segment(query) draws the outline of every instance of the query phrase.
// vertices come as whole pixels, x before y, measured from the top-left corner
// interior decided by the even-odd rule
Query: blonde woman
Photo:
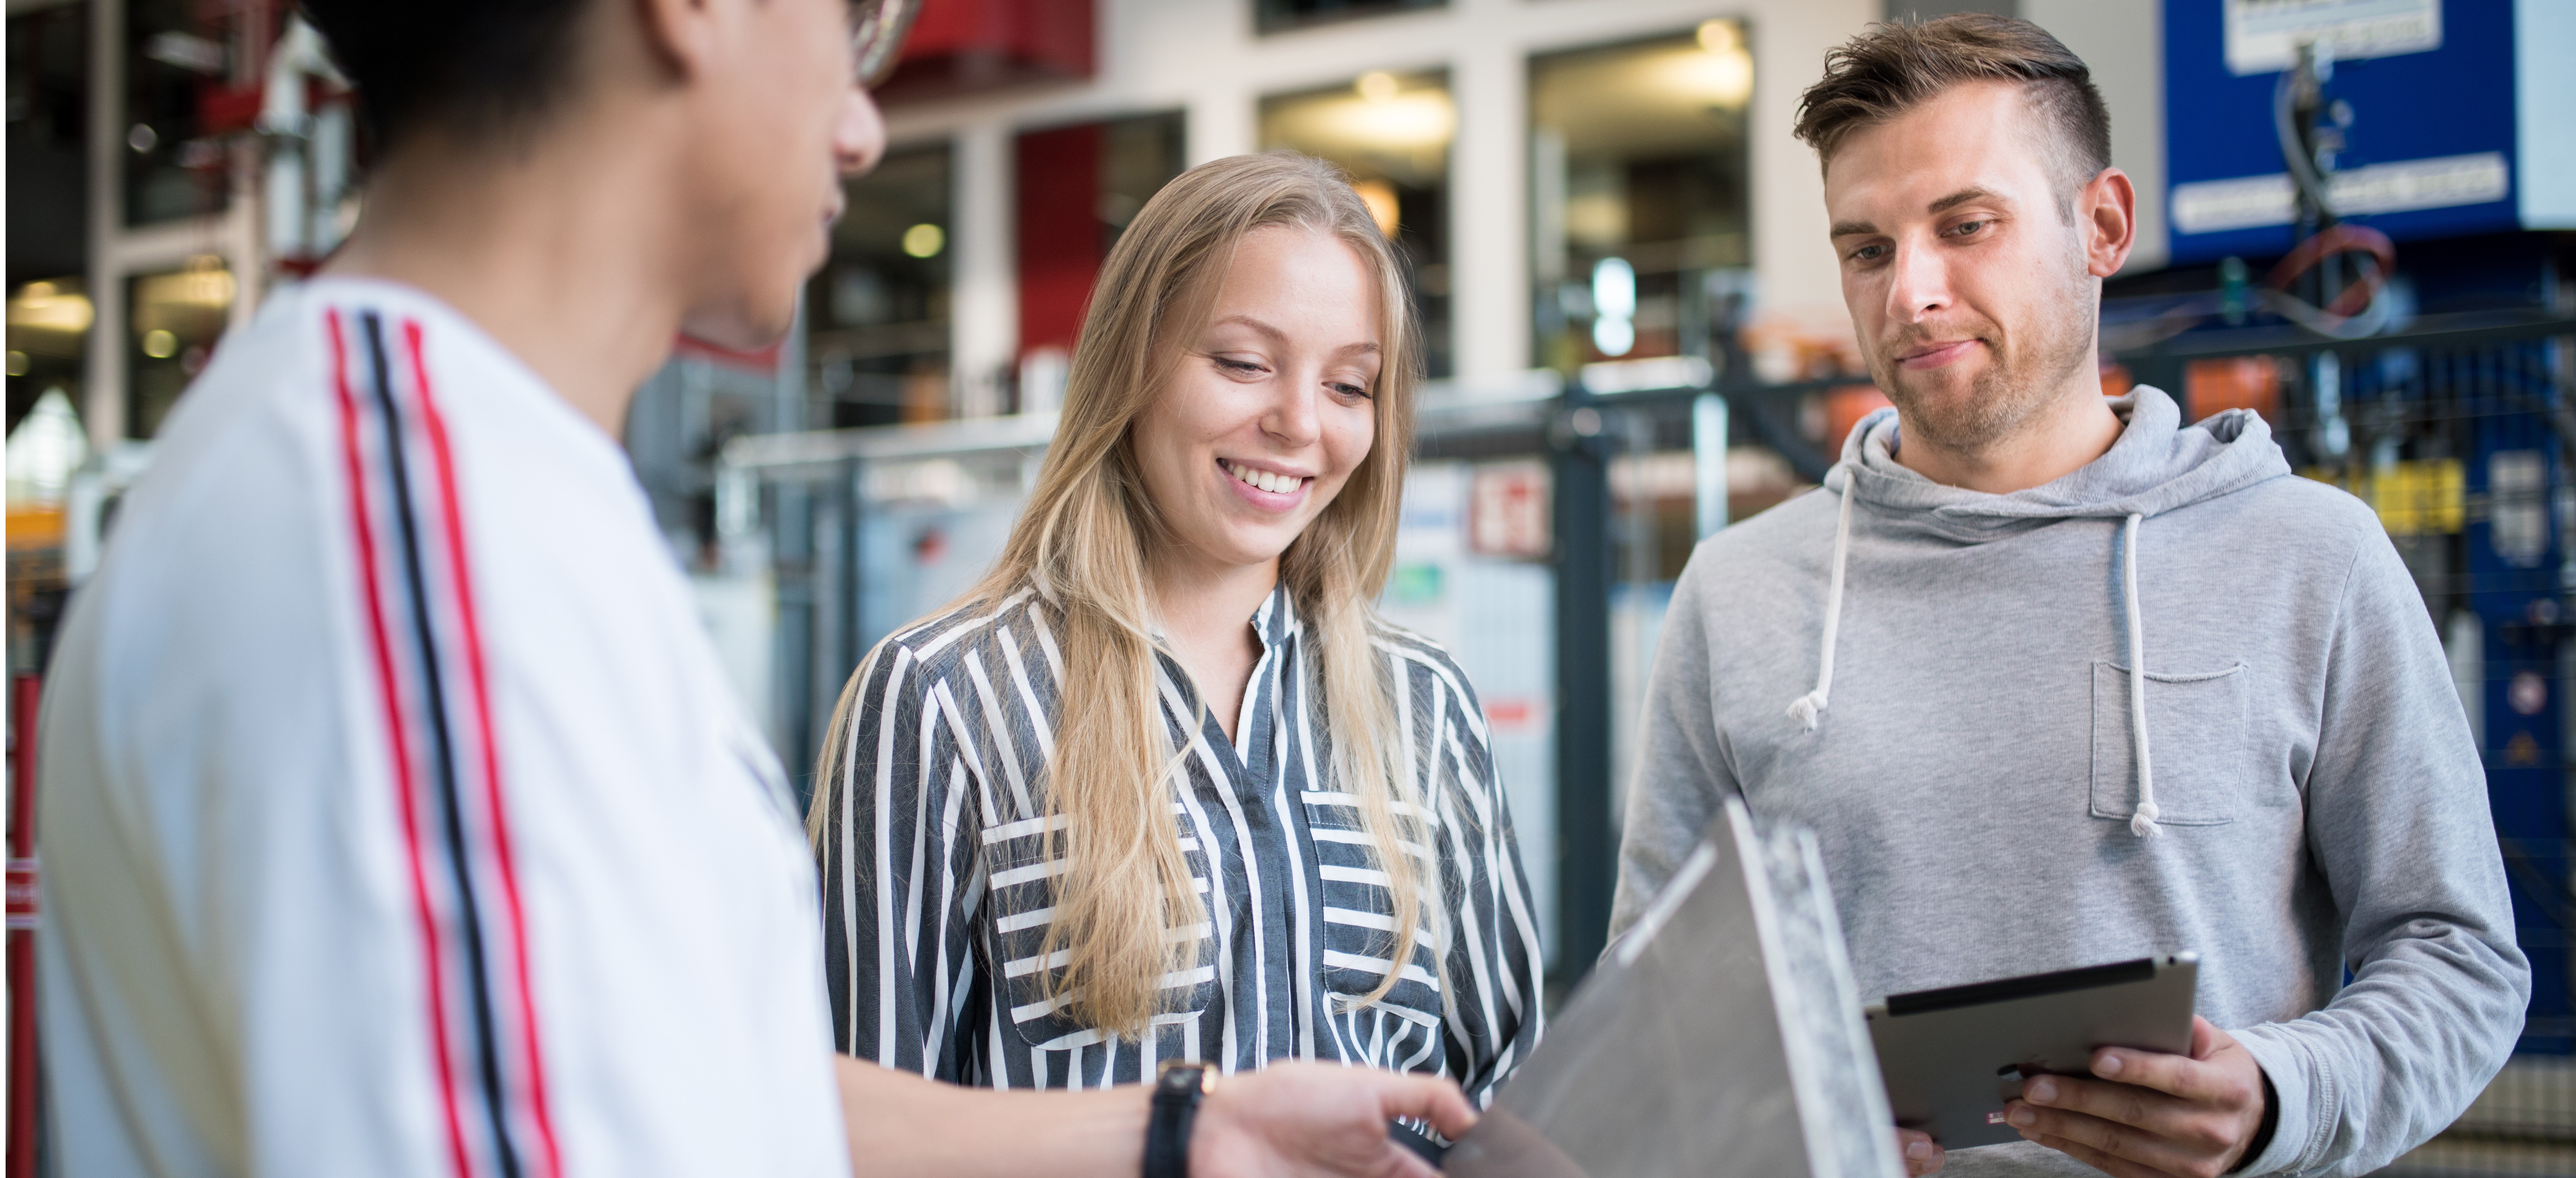
[[[1149,1078],[1171,1060],[1232,1072],[1295,1057],[1453,1076],[1480,1107],[1540,1033],[1540,954],[1531,902],[1473,690],[1443,650],[1373,616],[1393,555],[1420,346],[1399,262],[1343,176],[1321,162],[1285,153],[1218,160],[1179,176],[1145,207],[1107,258],[1071,366],[1061,421],[1030,501],[994,570],[949,610],[895,633],[869,654],[840,698],[809,823],[825,878],[826,968],[839,1049],[937,1079],[1007,1088],[1084,1088]]]

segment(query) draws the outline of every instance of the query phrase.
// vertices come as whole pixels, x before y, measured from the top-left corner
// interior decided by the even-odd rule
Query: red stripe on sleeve
[[[552,1125],[529,968],[528,937],[503,794],[484,652],[469,566],[451,447],[443,417],[437,406],[423,356],[421,325],[414,319],[403,322],[406,349],[436,470],[444,538],[462,631],[494,851],[508,911],[515,991],[532,1119],[543,1147],[548,1178],[560,1178],[563,1172],[557,1139]]]
[[[412,760],[387,627],[369,505],[356,402],[348,384],[345,333],[338,311],[325,311],[331,347],[332,378],[339,408],[355,539],[373,651],[383,701],[406,850],[425,965],[429,1017],[439,1093],[455,1174],[460,1178],[471,1178],[471,1166],[455,1094],[438,932],[421,851]]]

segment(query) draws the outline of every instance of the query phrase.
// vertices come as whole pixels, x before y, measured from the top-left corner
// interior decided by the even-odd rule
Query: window
[[[82,360],[91,310],[82,276],[87,269],[88,205],[85,117],[89,11],[87,5],[69,4],[11,16],[7,21],[7,238],[7,423],[13,431],[38,398],[54,388],[79,405]]]
[[[1263,149],[1292,149],[1328,160],[1348,171],[1358,191],[1411,267],[1429,375],[1442,378],[1452,371],[1449,273],[1448,160],[1457,118],[1444,71],[1403,74],[1371,72],[1349,85],[1266,98],[1260,103],[1260,138]]]
[[[1534,327],[1535,363],[1568,371],[1593,361],[1704,354],[1720,364],[1749,288],[1745,105],[1752,88],[1752,66],[1739,23],[1713,19],[1689,34],[1538,56],[1530,66]]]
[[[128,282],[128,434],[134,438],[151,438],[186,386],[203,370],[225,329],[236,292],[235,277],[218,256],[200,254],[179,271],[132,277]]]
[[[1258,33],[1269,34],[1354,19],[1443,7],[1446,0],[1254,0],[1255,18]]]
[[[139,226],[223,211],[229,199],[231,152],[208,116],[210,108],[239,106],[233,85],[238,43],[259,33],[240,27],[257,10],[250,6],[209,6],[186,0],[132,0],[127,13],[126,91],[124,177],[126,223]],[[255,112],[256,85],[249,91]]]
[[[939,420],[951,416],[950,343],[952,149],[945,143],[893,151],[872,173],[845,181],[847,210],[833,228],[830,258],[809,285],[807,305],[811,389],[828,402],[828,411],[813,415],[818,424],[845,427]]]
[[[1020,366],[1016,410],[1045,411],[1058,407],[1068,357],[1077,338],[1092,286],[1111,246],[1148,200],[1184,168],[1184,117],[1175,111],[1022,133],[1016,140],[1016,236],[1020,342]]]

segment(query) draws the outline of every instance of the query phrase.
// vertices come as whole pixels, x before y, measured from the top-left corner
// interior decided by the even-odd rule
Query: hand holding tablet
[[[1866,1013],[1898,1125],[1927,1132],[1946,1150],[2030,1139],[2100,1169],[2131,1173],[2140,1167],[2178,1175],[2222,1174],[2269,1139],[2270,1095],[2259,1067],[2238,1042],[2191,1012],[2198,960],[2189,953],[1893,996]]]

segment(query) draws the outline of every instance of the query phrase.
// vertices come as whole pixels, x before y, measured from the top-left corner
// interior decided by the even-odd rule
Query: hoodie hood
[[[1883,407],[1864,418],[1847,437],[1839,463],[1828,473],[1825,486],[1878,510],[1874,525],[1923,529],[1963,543],[1994,539],[2064,518],[2147,518],[2292,472],[2264,421],[2250,410],[2227,410],[2184,428],[2175,400],[2159,389],[2142,385],[2108,403],[2126,426],[2112,448],[2096,460],[2046,485],[2000,496],[1939,484],[1896,462],[1901,436],[1897,410]]]
[[[2043,486],[2000,496],[1937,484],[1895,461],[1900,441],[1897,411],[1887,407],[1864,418],[1847,437],[1843,459],[1828,473],[1825,486],[1840,499],[1825,607],[1816,686],[1790,703],[1787,714],[1812,734],[1830,701],[1856,503],[1867,503],[1877,510],[1873,524],[1974,544],[2069,519],[2116,519],[2129,661],[2131,721],[2138,800],[2130,827],[2140,839],[2156,834],[2161,811],[2155,799],[2145,701],[2146,654],[2137,580],[2139,530],[2148,517],[2291,473],[2265,422],[2249,410],[2231,410],[2182,429],[2176,403],[2161,390],[2139,385],[2129,395],[2109,401],[2125,428],[2110,450],[2086,466]]]

